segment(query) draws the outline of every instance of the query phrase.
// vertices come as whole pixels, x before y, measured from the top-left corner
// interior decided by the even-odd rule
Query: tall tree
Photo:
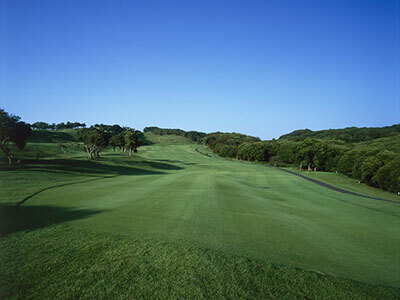
[[[117,147],[122,151],[126,150],[125,149],[125,137],[124,132],[122,132],[118,134],[111,137],[110,140],[110,144],[114,149]]]
[[[36,122],[32,124],[31,127],[36,129],[45,130],[49,129],[51,125],[45,122]]]
[[[136,153],[137,152],[137,148],[145,144],[146,140],[142,132],[141,132],[137,130],[127,130],[125,131],[124,132],[125,144],[125,148],[130,150],[129,151],[129,156],[132,156],[132,151]]]
[[[62,123],[56,124],[56,130],[61,130],[66,129],[66,125],[63,121]]]
[[[125,141],[125,148],[128,149],[129,149],[129,156],[132,156],[132,151],[137,152],[138,142],[137,136],[136,136],[134,132],[130,131],[126,131],[124,135]]]
[[[102,131],[93,127],[88,128],[83,128],[78,130],[78,137],[80,141],[84,143],[84,147],[89,159],[93,159],[97,157],[100,157],[100,153],[101,149],[107,146],[109,141],[109,135]]]
[[[22,150],[25,147],[27,138],[31,135],[31,129],[30,125],[24,122],[20,121],[20,117],[8,114],[7,112],[0,108],[0,148],[6,155],[10,164],[12,164],[13,158],[11,147],[13,144]]]

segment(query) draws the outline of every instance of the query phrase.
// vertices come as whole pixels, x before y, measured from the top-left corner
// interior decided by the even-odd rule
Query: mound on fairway
[[[47,159],[47,163],[26,165],[17,170],[3,168],[0,195],[2,217],[1,221],[2,235],[0,243],[1,259],[1,293],[3,297],[51,298],[63,296],[67,298],[121,297],[174,298],[269,298],[292,297],[321,298],[399,298],[400,277],[399,254],[400,238],[400,205],[336,192],[282,171],[256,164],[239,162],[207,156],[195,151],[197,144],[168,145],[164,144],[141,147],[137,158],[130,159],[116,152],[105,152],[101,161],[89,162],[78,157],[68,166],[68,160]],[[32,196],[17,209],[12,206],[28,196]]]

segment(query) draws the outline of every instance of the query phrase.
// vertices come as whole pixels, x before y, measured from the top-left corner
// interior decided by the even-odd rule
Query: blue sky
[[[125,125],[140,129],[146,126],[156,126],[189,130],[241,132],[267,139],[276,138],[295,129],[308,128],[314,130],[355,126],[383,126],[400,123],[400,0],[320,1],[266,1],[221,1],[217,0],[185,1],[142,1],[0,0],[0,107],[23,118],[26,122],[45,121],[50,122],[73,121]]]

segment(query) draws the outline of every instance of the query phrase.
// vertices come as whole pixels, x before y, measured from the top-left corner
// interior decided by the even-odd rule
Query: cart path
[[[342,193],[366,198],[374,200],[382,201],[396,204],[400,205],[400,202],[392,200],[384,199],[370,196],[361,194],[347,190],[339,188],[323,182],[303,175],[289,170],[277,167],[273,167],[280,170],[297,176],[314,183],[329,189]],[[201,152],[198,147],[195,150],[199,153],[204,155],[208,157],[212,157],[211,155]]]
[[[331,185],[312,178],[310,178],[301,174],[292,171],[277,167],[273,167],[275,168],[288,173],[295,175],[312,182],[332,190],[343,193],[352,195],[366,198],[375,200],[388,202],[396,204],[400,204],[400,202],[395,201],[393,200],[383,199],[361,194],[354,192],[342,189]]]

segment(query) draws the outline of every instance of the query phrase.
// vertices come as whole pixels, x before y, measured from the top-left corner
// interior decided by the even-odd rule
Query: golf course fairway
[[[330,276],[375,285],[385,286],[398,291],[400,284],[400,204],[359,197],[331,190],[275,168],[255,163],[248,163],[204,155],[208,149],[195,144],[157,145],[141,147],[136,160],[110,150],[103,155],[103,160],[112,159],[124,161],[124,167],[111,167],[99,176],[94,173],[60,184],[51,182],[35,189],[39,192],[22,203],[13,216],[2,222],[6,231],[1,240],[2,286],[11,282],[3,276],[15,276],[14,286],[3,288],[3,295],[18,297],[18,289],[31,290],[31,296],[35,298],[34,278],[27,280],[21,272],[27,266],[24,272],[32,277],[39,276],[49,296],[57,296],[50,283],[42,278],[61,278],[60,272],[73,268],[84,277],[87,271],[67,265],[81,263],[71,250],[60,255],[66,248],[87,249],[87,261],[94,264],[93,257],[102,251],[112,258],[115,250],[129,256],[130,249],[140,257],[146,257],[146,251],[138,254],[139,249],[127,247],[125,242],[155,244],[160,250],[158,258],[137,265],[135,272],[146,278],[144,270],[150,263],[154,265],[166,255],[180,257],[175,247],[182,247],[188,257],[200,251],[210,251],[215,254],[262,264],[270,264],[323,276]],[[51,266],[35,275],[35,256],[39,253],[50,258],[39,263],[45,265],[63,257],[64,261],[51,276]],[[50,163],[45,167],[23,170],[27,176],[58,176],[63,172]],[[87,291],[96,286],[93,278],[70,292],[70,296],[96,296]],[[11,211],[11,201],[15,204],[30,195],[17,194],[22,187],[17,185],[13,186],[15,201],[2,197],[3,209]],[[251,297],[261,295],[237,291],[237,294],[225,294],[223,290],[215,295]],[[195,271],[200,273],[217,257],[210,254],[206,263],[198,265]],[[139,297],[156,290],[155,283],[142,288]],[[200,288],[201,292],[187,295],[208,297],[207,288]],[[21,215],[25,211],[30,225],[25,229]],[[35,242],[39,235],[49,237],[52,241]],[[17,177],[18,171],[8,171],[7,178]],[[89,235],[90,241],[82,241],[79,247],[73,244]],[[115,277],[110,291],[117,289],[119,282]],[[170,290],[172,298],[186,296]],[[129,275],[121,273],[121,282],[128,280]],[[102,250],[94,250],[97,238]],[[290,295],[307,296],[307,290],[303,294],[296,292]],[[119,260],[119,269],[124,269],[123,262]],[[218,281],[218,273],[214,273],[214,280]],[[168,294],[158,294],[149,295],[160,297]],[[232,274],[231,281],[236,282]],[[194,282],[204,280],[197,278]]]

